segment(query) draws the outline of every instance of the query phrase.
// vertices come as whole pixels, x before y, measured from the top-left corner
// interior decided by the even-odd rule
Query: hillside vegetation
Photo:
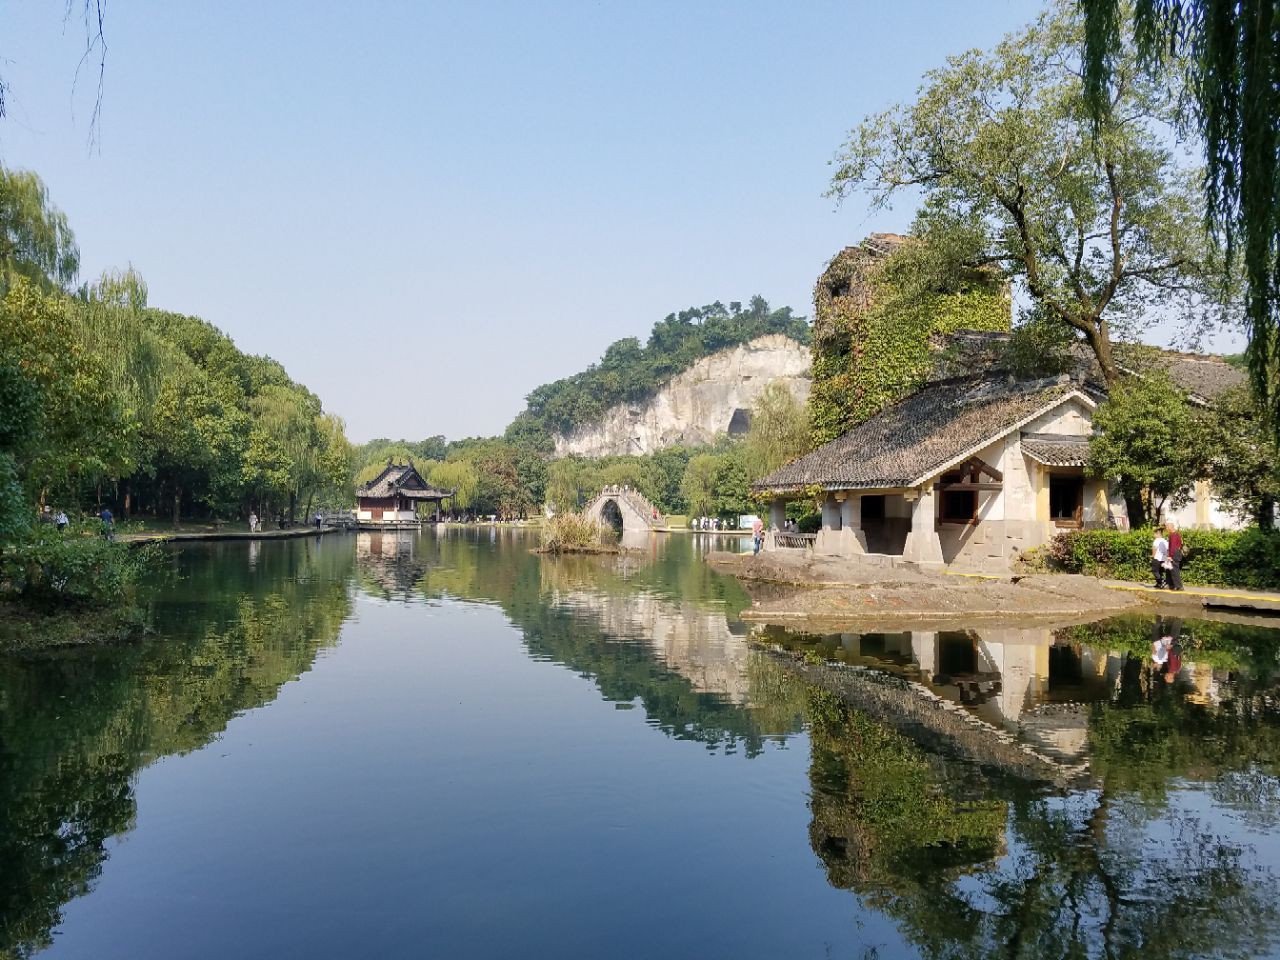
[[[674,313],[655,324],[645,345],[637,337],[625,338],[610,345],[601,360],[580,373],[536,388],[527,397],[527,406],[506,430],[507,440],[529,443],[549,451],[553,435],[566,434],[600,416],[617,403],[644,401],[658,392],[666,383],[704,357],[770,334],[782,334],[806,345],[809,341],[809,324],[805,318],[794,316],[790,307],[774,309],[761,297],[753,297],[745,307],[739,302],[713,304]]]

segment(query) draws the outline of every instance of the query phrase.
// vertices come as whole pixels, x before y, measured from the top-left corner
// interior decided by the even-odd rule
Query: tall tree
[[[1094,125],[1086,107],[1080,60],[1084,24],[1073,8],[1060,1],[1032,26],[1006,37],[992,52],[972,51],[949,58],[946,66],[929,73],[916,101],[869,118],[856,128],[838,156],[830,192],[839,198],[864,189],[877,207],[885,205],[905,190],[920,190],[925,198],[913,231],[927,242],[913,247],[919,257],[945,260],[941,268],[992,267],[1020,282],[1038,310],[1088,342],[1108,384],[1118,379],[1112,339],[1133,335],[1153,307],[1176,311],[1197,329],[1221,319],[1223,258],[1205,227],[1198,175],[1181,163],[1173,148],[1177,117],[1164,89],[1141,73],[1131,49],[1116,58],[1108,113]]]
[[[809,422],[805,409],[783,383],[773,380],[760,394],[753,409],[751,423],[745,441],[745,459],[750,479],[754,481],[809,451],[810,447]]]
[[[79,269],[79,251],[65,214],[52,203],[42,180],[33,172],[0,168],[0,277],[7,286],[14,277],[22,277],[46,288],[65,288],[74,281]]]
[[[1246,315],[1249,333],[1247,356],[1254,388],[1269,415],[1273,432],[1280,438],[1280,81],[1280,4],[1273,0],[1079,0],[1086,22],[1083,50],[1086,87],[1092,111],[1103,130],[1115,123],[1119,112],[1111,92],[1131,74],[1134,46],[1148,74],[1177,92],[1188,91],[1194,119],[1202,136],[1207,171],[1203,181],[1209,219],[1233,255],[1240,250],[1247,290]]]

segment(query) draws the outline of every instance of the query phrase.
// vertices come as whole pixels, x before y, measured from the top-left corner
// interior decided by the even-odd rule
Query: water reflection
[[[879,632],[811,635],[776,627],[760,628],[758,638],[794,651],[812,651],[823,658],[905,678],[931,694],[963,707],[969,714],[1050,757],[1068,762],[1084,761],[1089,751],[1089,705],[1113,703],[1127,708],[1154,698],[1160,686],[1193,703],[1216,708],[1263,694],[1275,677],[1277,631],[1216,621],[1129,617],[1058,630],[1043,628],[980,628],[967,630]],[[1157,662],[1151,655],[1153,642],[1170,641],[1173,655]]]
[[[439,528],[420,538],[410,533],[408,540],[356,542],[361,583],[372,596],[409,602],[454,598],[499,605],[521,632],[531,656],[557,662],[594,681],[604,698],[622,705],[641,704],[652,725],[675,738],[702,741],[709,749],[758,755],[766,742],[800,731],[802,686],[775,663],[753,652],[745,640],[746,629],[734,615],[749,602],[735,582],[718,576],[692,558],[693,541],[643,533],[631,540],[628,552],[618,556],[542,557],[531,552],[538,543],[537,534],[511,527],[490,527],[475,531]]]
[[[952,764],[861,714],[833,695],[815,690],[809,702],[812,741],[810,841],[832,885],[853,891],[866,903],[896,919],[904,936],[927,957],[1269,956],[1276,945],[1278,908],[1274,871],[1233,826],[1229,807],[1274,811],[1279,753],[1273,717],[1263,724],[1207,713],[1199,706],[1163,696],[1149,713],[1094,714],[1089,733],[1097,740],[1095,786],[1064,794],[1035,790],[1020,781],[975,776],[974,767]],[[1201,737],[1234,740],[1236,747],[1206,763],[1195,751]],[[1222,781],[1246,783],[1234,798],[1224,798],[1214,787]],[[1211,785],[1196,787],[1189,781],[1198,774],[1211,777]]]
[[[135,826],[134,780],[137,772],[159,757],[198,749],[219,734],[234,715],[272,701],[282,685],[308,670],[319,651],[334,642],[350,608],[349,583],[353,568],[350,546],[316,541],[275,544],[260,553],[259,544],[238,542],[175,554],[152,613],[156,636],[136,644],[0,658],[0,956],[23,956],[50,943],[64,903],[91,890],[105,864],[107,840]]]
[[[260,795],[268,810],[243,810],[244,826],[263,846],[259,866],[297,895],[220,890],[212,877],[186,876],[191,892],[259,936],[282,916],[330,937],[307,905],[348,902],[342,867],[364,871],[363,906],[336,921],[396,955],[414,955],[430,937],[456,956],[538,889],[555,888],[543,926],[566,931],[588,914],[598,922],[597,952],[644,956],[645,927],[664,928],[682,943],[717,943],[729,927],[776,936],[769,949],[748,939],[734,955],[843,953],[940,957],[1268,955],[1278,946],[1274,830],[1280,823],[1280,726],[1274,709],[1278,632],[1219,621],[1116,620],[1058,631],[973,629],[808,636],[770,630],[762,638],[791,651],[778,654],[750,641],[737,615],[748,601],[737,584],[698,562],[701,539],[649,537],[621,558],[537,557],[523,531],[497,527],[209,546],[177,552],[154,607],[155,636],[131,646],[0,659],[0,955],[25,955],[49,944],[67,901],[95,890],[113,837],[134,830],[137,849],[157,811],[134,801],[139,774],[153,759],[206,747],[236,714],[269,703],[322,656],[334,658],[307,681],[313,705],[289,716],[296,727],[329,724],[306,744],[310,784],[349,789],[331,802],[319,788],[293,825],[294,792]],[[787,917],[846,924],[815,947],[802,922],[712,913],[699,894],[715,882],[732,904],[755,893]],[[183,831],[183,803],[200,803],[177,766],[160,809]],[[331,653],[358,591],[370,600],[350,628],[360,640]],[[823,658],[855,666],[827,685],[807,662]],[[273,761],[303,749],[286,722]],[[622,862],[628,894],[617,895],[600,879]],[[228,775],[249,791],[263,771],[247,763]],[[62,930],[97,931],[104,918],[75,915]],[[666,907],[634,906],[652,889],[671,891]],[[1163,666],[1152,659],[1152,639],[1172,638]],[[557,875],[538,872],[561,855],[574,866]],[[559,714],[565,689],[587,693]],[[265,920],[254,921],[244,899],[257,897]],[[494,941],[488,955],[510,955],[514,947]],[[156,910],[156,930],[180,938]],[[157,865],[142,857],[135,878]]]

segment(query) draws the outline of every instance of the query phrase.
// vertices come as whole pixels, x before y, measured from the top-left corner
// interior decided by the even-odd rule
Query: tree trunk
[[[124,485],[123,502],[123,513],[126,518],[131,514],[132,506],[132,493],[129,485],[126,481]]]
[[[1265,494],[1259,502],[1256,519],[1258,527],[1265,532],[1271,532],[1275,526],[1275,519],[1276,501],[1274,497]]]
[[[176,529],[179,525],[180,518],[181,488],[175,484],[173,500],[173,527]]]
[[[309,494],[306,508],[304,512],[304,516],[308,524],[311,520],[312,516],[312,507],[314,500],[314,489]]]
[[[295,519],[296,497],[296,491],[291,490],[289,494],[288,519],[290,524],[292,525]]]
[[[1145,525],[1147,520],[1146,505],[1140,491],[1131,490],[1127,485],[1123,489],[1123,493],[1129,518],[1130,529],[1136,529]]]

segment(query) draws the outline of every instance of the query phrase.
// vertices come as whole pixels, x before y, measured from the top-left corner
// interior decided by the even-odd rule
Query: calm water
[[[748,603],[735,582],[710,573],[690,536],[660,540],[626,560],[538,559],[518,531],[332,536],[311,541],[192,545],[174,553],[155,588],[154,637],[127,647],[0,659],[0,954],[57,958],[1270,956],[1280,954],[1280,720],[1274,684],[1279,632],[1197,621],[1152,623],[1138,618],[1064,631],[967,631],[811,636],[765,631],[758,638],[809,658],[842,661],[935,699],[968,731],[954,742],[888,712],[862,711],[809,684],[760,645],[736,614]],[[1146,660],[1153,630],[1179,636],[1179,670],[1162,674]],[[1049,772],[1037,778],[1014,775],[1001,757],[1025,754]]]

